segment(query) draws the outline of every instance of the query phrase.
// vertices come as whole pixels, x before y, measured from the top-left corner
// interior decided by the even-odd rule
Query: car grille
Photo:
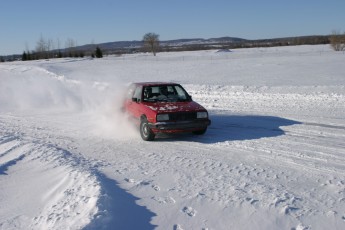
[[[169,114],[169,116],[170,120],[175,121],[182,121],[193,120],[197,119],[197,113],[195,112],[179,112],[177,113],[173,113]]]

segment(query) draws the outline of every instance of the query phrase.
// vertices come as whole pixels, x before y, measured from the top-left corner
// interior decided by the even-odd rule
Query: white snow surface
[[[236,49],[229,53],[218,53],[214,50],[207,51],[159,53],[156,57],[146,54],[111,56],[100,59],[58,59],[0,64],[0,229],[172,229],[176,230],[199,229],[305,229],[345,229],[345,53],[333,51],[326,45],[266,48]],[[137,81],[171,81],[181,83],[198,103],[208,109],[212,123],[205,135],[197,136],[190,134],[160,135],[152,143],[141,140],[138,130],[120,113],[120,103],[126,84]]]

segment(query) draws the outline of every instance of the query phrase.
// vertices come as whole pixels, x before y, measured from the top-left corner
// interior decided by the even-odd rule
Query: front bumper
[[[209,119],[199,119],[201,120],[184,121],[180,121],[172,122],[174,121],[165,122],[149,123],[149,126],[151,130],[155,133],[167,133],[186,132],[190,132],[204,129],[212,123]]]

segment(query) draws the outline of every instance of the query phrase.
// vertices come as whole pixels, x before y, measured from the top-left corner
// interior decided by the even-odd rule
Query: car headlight
[[[158,114],[156,118],[158,122],[159,121],[168,121],[169,119],[169,114]]]
[[[201,118],[199,119],[204,118],[208,118],[208,113],[206,112],[197,112],[197,117],[198,119]]]

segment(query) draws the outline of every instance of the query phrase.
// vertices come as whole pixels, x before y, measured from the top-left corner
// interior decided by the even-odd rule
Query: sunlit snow
[[[172,229],[176,230],[199,229],[345,229],[345,53],[333,51],[328,45],[238,49],[220,53],[215,50],[191,52],[158,53],[156,57],[144,53],[118,56],[110,56],[99,59],[57,59],[22,62],[0,63],[0,229]],[[120,110],[123,93],[128,83],[138,81],[170,81],[182,84],[196,101],[208,109],[212,123],[203,137],[190,134],[160,135],[152,142],[143,142],[136,127],[129,123]]]

